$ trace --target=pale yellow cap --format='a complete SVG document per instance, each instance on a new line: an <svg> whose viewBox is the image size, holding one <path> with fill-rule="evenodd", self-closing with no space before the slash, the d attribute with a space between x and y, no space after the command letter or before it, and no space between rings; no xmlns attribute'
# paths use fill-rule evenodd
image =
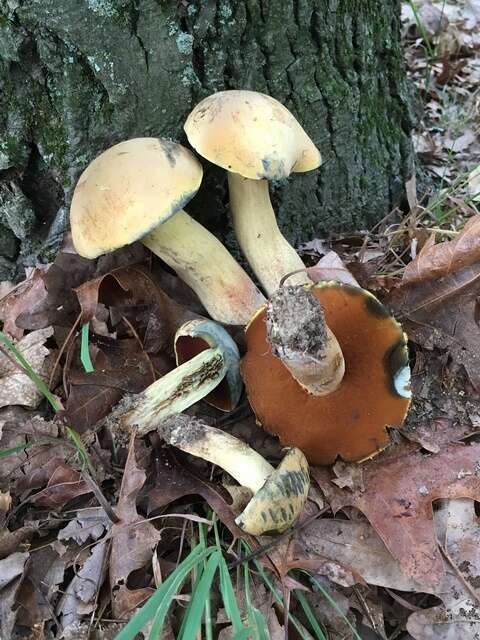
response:
<svg viewBox="0 0 480 640"><path fill-rule="evenodd" d="M202 167L193 154L179 144L161 138L137 138L122 142L110 148L94 159L82 174L76 186L71 204L70 217L74 246L79 254L87 258L94 258L140 239L185 206L198 190L202 179Z"/></svg>
<svg viewBox="0 0 480 640"><path fill-rule="evenodd" d="M280 102L269 96L257 92L244 90L231 90L211 95L197 105L187 119L184 128L190 143L201 155L213 163L249 179L279 179L287 177L291 172L304 172L317 168L321 163L321 154L306 133L294 117Z"/></svg>

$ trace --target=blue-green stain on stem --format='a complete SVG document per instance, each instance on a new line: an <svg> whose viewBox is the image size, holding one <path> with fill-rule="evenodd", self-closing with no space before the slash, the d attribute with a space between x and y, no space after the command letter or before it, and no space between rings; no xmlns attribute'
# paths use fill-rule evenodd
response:
<svg viewBox="0 0 480 640"><path fill-rule="evenodd" d="M91 373L95 370L90 356L89 349L89 321L82 326L81 335L81 352L80 356L82 364L86 373Z"/></svg>

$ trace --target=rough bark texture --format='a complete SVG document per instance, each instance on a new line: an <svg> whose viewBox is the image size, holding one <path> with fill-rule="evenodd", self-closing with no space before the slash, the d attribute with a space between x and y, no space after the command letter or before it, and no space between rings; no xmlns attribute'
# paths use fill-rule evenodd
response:
<svg viewBox="0 0 480 640"><path fill-rule="evenodd" d="M53 254L59 235L68 223L68 202L77 177L89 161L105 147L131 136L162 135L185 143L182 125L191 107L209 93L227 88L250 88L271 94L292 110L321 150L325 162L321 169L272 187L281 227L289 239L295 243L332 229L366 228L386 213L403 197L403 186L412 169L409 99L399 35L399 4L398 0L101 0L0 0L0 276L0 280L13 274L19 266ZM226 180L222 172L207 165L204 183L190 210L202 221L231 240L226 219Z"/></svg>

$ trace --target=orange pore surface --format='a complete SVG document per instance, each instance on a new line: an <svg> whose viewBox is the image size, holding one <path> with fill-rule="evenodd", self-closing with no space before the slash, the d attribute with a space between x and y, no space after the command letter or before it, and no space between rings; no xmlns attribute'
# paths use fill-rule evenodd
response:
<svg viewBox="0 0 480 640"><path fill-rule="evenodd" d="M175 348L179 365L190 360L197 355L205 350L210 348L209 344L201 338L188 336L180 336L176 342ZM230 392L226 378L223 378L216 388L203 399L213 406L218 408L224 411L228 411L232 409L231 405Z"/></svg>
<svg viewBox="0 0 480 640"><path fill-rule="evenodd" d="M389 441L386 426L401 425L408 409L409 400L395 393L391 372L388 367L388 355L395 346L403 343L403 332L399 325L374 298L353 287L329 283L312 289L324 308L326 322L337 338L345 358L345 376L337 391L322 397L311 395L298 384L278 357L272 354L267 338L265 310L260 311L247 328L247 353L242 362L242 371L249 399L259 422L269 431L278 436L283 444L299 447L312 464L331 464L339 455L346 461L362 460L386 446Z"/></svg>

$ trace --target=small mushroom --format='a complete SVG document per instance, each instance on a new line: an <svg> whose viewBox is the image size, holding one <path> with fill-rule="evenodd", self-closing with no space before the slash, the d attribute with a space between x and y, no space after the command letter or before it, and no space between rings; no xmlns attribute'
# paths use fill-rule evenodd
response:
<svg viewBox="0 0 480 640"><path fill-rule="evenodd" d="M389 442L386 426L401 426L407 413L411 398L407 340L400 325L380 302L368 291L334 281L326 281L304 289L314 300L311 305L288 306L288 297L273 311L265 307L257 312L246 329L247 353L240 364L249 400L260 424L266 429L279 437L283 444L300 448L312 464L331 464L339 455L346 461L359 461L373 455L387 446ZM303 313L306 318L302 325L300 317Z"/></svg>
<svg viewBox="0 0 480 640"><path fill-rule="evenodd" d="M287 530L299 515L306 501L310 482L308 463L302 452L297 448L290 449L276 470L259 454L243 442L233 436L189 416L182 414L171 417L158 426L159 435L166 442L190 454L208 461L222 468L240 484L251 490L253 496L243 512L234 520L242 530L253 535L258 535L273 531L281 532Z"/></svg>
<svg viewBox="0 0 480 640"><path fill-rule="evenodd" d="M156 428L159 421L183 411L204 398L212 404L224 410L230 410L236 406L243 387L239 370L240 357L236 344L225 329L213 321L196 319L183 324L177 332L175 339L179 366L149 386L141 393L135 396L128 396L115 408L110 417L110 423L122 431L130 431L135 427L139 434L144 434ZM179 351L183 356L178 356Z"/></svg>
<svg viewBox="0 0 480 640"><path fill-rule="evenodd" d="M190 144L205 158L228 171L230 206L235 232L240 246L252 268L268 295L272 294L280 285L282 278L289 273L297 272L288 279L291 284L312 283L306 274L303 262L279 230L269 196L268 180L279 180L288 177L291 172L303 172L313 170L321 164L320 153L306 133L290 112L281 103L269 96L257 92L244 90L231 90L217 93L206 98L197 105L188 117L184 127Z"/></svg>
<svg viewBox="0 0 480 640"><path fill-rule="evenodd" d="M196 194L202 179L202 167L192 153L180 145L164 139L150 138L137 138L122 142L108 149L90 163L81 176L74 191L70 214L74 246L79 254L88 258L95 258L139 239L171 267L194 290L213 319L227 324L245 324L265 300L249 277L216 237L186 213L183 208Z"/></svg>

